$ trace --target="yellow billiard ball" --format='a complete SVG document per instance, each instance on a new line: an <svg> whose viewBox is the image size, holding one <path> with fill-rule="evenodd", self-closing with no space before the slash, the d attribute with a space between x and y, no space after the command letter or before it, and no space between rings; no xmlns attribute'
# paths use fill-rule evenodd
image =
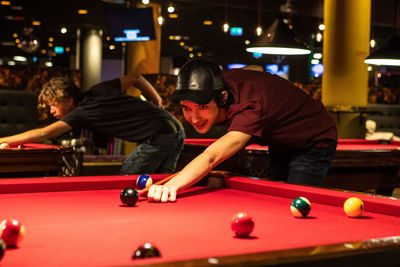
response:
<svg viewBox="0 0 400 267"><path fill-rule="evenodd" d="M345 212L347 216L352 217L358 217L362 215L364 208L364 203L359 198L355 197L351 197L346 200L343 207Z"/></svg>

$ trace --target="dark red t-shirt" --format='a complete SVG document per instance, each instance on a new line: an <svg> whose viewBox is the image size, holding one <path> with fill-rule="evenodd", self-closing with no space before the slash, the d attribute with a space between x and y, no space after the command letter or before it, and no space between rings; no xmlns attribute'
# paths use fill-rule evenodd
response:
<svg viewBox="0 0 400 267"><path fill-rule="evenodd" d="M238 131L254 136L253 140L258 144L277 146L285 148L290 148L325 147L337 141L337 134L336 125L333 119L319 100L313 98L287 80L275 75L269 73L256 71L237 69L223 71L224 80L229 89L232 93L234 98L234 103L228 108L227 115L227 122L228 131Z"/></svg>

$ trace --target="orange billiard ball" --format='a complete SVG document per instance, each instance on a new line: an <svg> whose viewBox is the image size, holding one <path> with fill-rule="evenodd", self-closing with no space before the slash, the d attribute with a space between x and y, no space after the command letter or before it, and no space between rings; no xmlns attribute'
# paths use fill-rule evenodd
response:
<svg viewBox="0 0 400 267"><path fill-rule="evenodd" d="M343 207L345 212L347 216L352 217L358 217L362 215L364 208L364 204L361 199L360 199L356 197L349 197L345 202Z"/></svg>
<svg viewBox="0 0 400 267"><path fill-rule="evenodd" d="M1 240L2 238L5 243L7 248L16 248L23 238L25 234L25 229L23 225L18 221L13 219L4 219L0 224L0 234Z"/></svg>
<svg viewBox="0 0 400 267"><path fill-rule="evenodd" d="M232 219L231 222L231 228L235 235L239 237L246 237L250 235L254 228L254 222L253 218L245 213L241 212L235 214Z"/></svg>

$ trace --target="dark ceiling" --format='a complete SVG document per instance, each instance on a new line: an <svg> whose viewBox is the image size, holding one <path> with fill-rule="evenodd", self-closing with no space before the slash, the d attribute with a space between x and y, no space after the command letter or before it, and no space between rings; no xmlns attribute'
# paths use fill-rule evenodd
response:
<svg viewBox="0 0 400 267"><path fill-rule="evenodd" d="M240 62L251 64L261 60L266 61L275 59L265 56L261 59L254 59L250 53L245 51L245 40L252 40L256 38L254 32L258 22L258 14L260 14L261 25L266 29L277 17L287 18L291 20L295 32L304 42L309 43L312 35L317 32L319 23L323 22L323 0L261 0L261 9L258 8L259 0L178 0L164 1L153 1L162 5L163 15L166 19L165 23L162 27L161 56L171 57L177 65L185 61L189 54L188 50L180 46L177 41L168 39L169 35L181 35L186 37L185 43L193 48L196 55L199 51L204 56L213 58L221 64ZM43 0L10 0L11 6L0 6L1 17L0 38L0 58L23 54L28 56L49 57L40 53L41 48L47 48L49 36L54 38L54 45L71 47L71 54L73 54L76 41L76 29L89 25L104 29L104 41L103 58L121 58L121 44L117 43L117 49L110 51L107 46L111 43L105 39L108 33L106 18L106 10L110 8L136 6L136 1L120 0L73 0L65 1ZM386 39L395 32L396 10L396 0L372 0L372 33L378 41ZM27 53L16 47L14 33L22 37L24 27L31 26L33 20L41 21L41 25L33 27L33 34L40 40L40 48L35 53ZM222 32L222 27L226 14L230 25L243 27L244 36L234 37ZM166 10L169 3L174 3L179 18L169 19ZM68 67L68 55L58 56L58 60L53 59L60 64ZM77 8L88 9L88 15L77 15ZM205 27L202 23L205 19L213 21L213 25ZM65 34L60 33L61 25L66 27L70 30Z"/></svg>

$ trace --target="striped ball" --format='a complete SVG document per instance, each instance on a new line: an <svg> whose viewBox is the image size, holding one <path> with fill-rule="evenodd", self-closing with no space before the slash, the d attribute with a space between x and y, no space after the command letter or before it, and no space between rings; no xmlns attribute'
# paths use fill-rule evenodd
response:
<svg viewBox="0 0 400 267"><path fill-rule="evenodd" d="M294 217L305 217L310 213L311 207L310 201L307 198L303 197L299 197L295 199L294 199L290 207L290 210Z"/></svg>
<svg viewBox="0 0 400 267"><path fill-rule="evenodd" d="M137 178L136 183L139 190L143 189L151 185L152 185L153 182L151 177L149 175L143 174Z"/></svg>

